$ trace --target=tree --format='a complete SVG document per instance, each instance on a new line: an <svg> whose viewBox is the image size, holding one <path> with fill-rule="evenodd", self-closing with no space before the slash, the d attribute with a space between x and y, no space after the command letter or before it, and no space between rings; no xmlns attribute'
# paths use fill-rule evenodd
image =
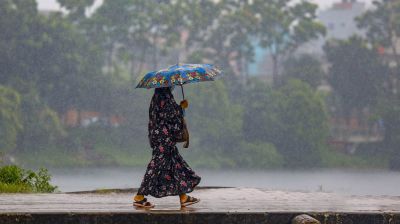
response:
<svg viewBox="0 0 400 224"><path fill-rule="evenodd" d="M358 110L375 105L380 90L383 86L383 81L387 73L384 66L380 62L379 57L376 51L368 47L367 43L360 38L355 36L347 40L328 42L324 48L327 58L331 64L328 76L328 81L333 88L335 93L339 96L344 114L344 115L348 119L352 110Z"/></svg>
<svg viewBox="0 0 400 224"><path fill-rule="evenodd" d="M23 130L23 128L20 115L21 115L20 110L20 95L14 90L5 86L0 85L0 153L4 153L8 152L16 147L16 142L18 134Z"/></svg>
<svg viewBox="0 0 400 224"><path fill-rule="evenodd" d="M385 0L381 1L374 1L373 3L375 7L373 9L369 10L361 16L357 18L358 26L367 30L367 37L371 43L376 44L390 49L394 56L394 60L396 61L397 67L400 67L400 50L398 44L400 37L400 2L395 0Z"/></svg>
<svg viewBox="0 0 400 224"><path fill-rule="evenodd" d="M282 131L283 135L278 138L280 142L273 141L285 159L286 165L293 167L311 167L320 165L322 152L327 149L326 142L329 134L327 113L323 99L319 94L311 89L307 84L297 80L291 80L279 89L282 99L279 106L280 110L280 121L283 127Z"/></svg>
<svg viewBox="0 0 400 224"><path fill-rule="evenodd" d="M33 68L40 67L41 71L36 73L38 78L36 84L43 102L61 114L69 108L74 107L84 108L97 103L98 97L94 95L97 82L95 82L103 76L101 71L102 63L101 59L97 53L100 50L89 41L71 24L65 19L58 15L56 15L48 19L43 29L43 33L47 35L47 39L44 42L44 46L36 50L36 54L41 56L34 59L35 64Z"/></svg>
<svg viewBox="0 0 400 224"><path fill-rule="evenodd" d="M74 25L60 14L56 13L48 16L43 16L38 13L35 1L7 1L0 2L0 29L6 31L0 33L0 63L2 68L0 72L0 82L8 88L15 89L18 93L18 99L19 121L24 128L17 133L11 128L5 130L4 135L14 136L17 140L16 145L18 150L34 150L56 143L59 138L64 136L65 132L59 120L59 115L65 112L70 107L86 108L97 104L101 99L96 97L93 84L97 84L96 80L102 77L100 60L96 53L97 49L76 29Z"/></svg>
<svg viewBox="0 0 400 224"><path fill-rule="evenodd" d="M107 71L110 74L114 72L116 66L123 66L128 67L132 79L136 79L144 70L146 65L151 65L151 69L158 69L160 63L164 58L159 56L166 55L168 51L174 48L180 42L182 17L177 8L180 1L172 3L159 3L155 1L133 0L124 0L122 1L105 1L87 21L87 26L89 38L104 48L104 52ZM173 62L176 63L176 57Z"/></svg>
<svg viewBox="0 0 400 224"><path fill-rule="evenodd" d="M307 83L315 90L320 84L325 75L325 73L322 68L320 61L310 55L305 54L298 57L289 57L284 63L284 68L283 75L284 79L296 78Z"/></svg>
<svg viewBox="0 0 400 224"><path fill-rule="evenodd" d="M36 80L36 75L33 70L33 64L37 61L33 60L36 56L35 51L43 44L42 40L47 36L37 31L40 31L40 19L37 13L36 4L34 0L22 1L16 1L6 0L0 2L0 28L3 32L0 32L0 64L2 69L0 71L0 82L3 84L11 82L15 76L32 81Z"/></svg>
<svg viewBox="0 0 400 224"><path fill-rule="evenodd" d="M270 0L266 1L262 0L255 0L253 4L254 13L260 21L257 24L257 39L259 37L260 45L268 50L271 55L273 63L273 74L274 83L278 83L279 67L280 60L296 50L300 45L325 34L325 28L321 23L316 21L316 13L317 5L306 1L295 3L291 0Z"/></svg>
<svg viewBox="0 0 400 224"><path fill-rule="evenodd" d="M17 150L20 152L30 152L37 151L50 145L54 145L55 144L66 135L65 129L61 124L58 114L45 103L43 102L34 84L27 82L21 80L17 85L21 95L20 116L21 123L23 124L24 129L18 134L17 143Z"/></svg>
<svg viewBox="0 0 400 224"><path fill-rule="evenodd" d="M400 143L400 122L399 124L400 110L398 107L400 98L399 92L400 64L400 50L398 45L400 38L400 2L393 0L385 0L381 1L374 1L373 3L375 7L365 13L357 19L359 27L366 29L368 41L375 46L384 48L387 57L384 56L379 59L387 66L387 75L385 78L385 92L382 88L378 106L377 105L376 110L383 120L385 131L384 147L389 151L390 157L390 167L394 169L400 169L400 152L397 147Z"/></svg>
<svg viewBox="0 0 400 224"><path fill-rule="evenodd" d="M277 89L270 87L260 83L251 83L253 84L249 91L245 108L243 124L243 132L247 142L260 142L272 143L283 157L285 166L290 167L311 167L320 165L321 157L321 152L326 149L326 140L329 133L327 121L327 115L322 97L316 92L311 89L309 85L299 80L294 79L290 79L282 86Z"/></svg>
<svg viewBox="0 0 400 224"><path fill-rule="evenodd" d="M58 3L64 8L68 11L68 17L72 22L76 22L78 23L86 19L86 10L94 4L95 0L57 0Z"/></svg>
<svg viewBox="0 0 400 224"><path fill-rule="evenodd" d="M201 142L206 145L210 145L225 150L229 149L235 145L235 140L241 137L241 106L231 103L226 87L222 81L216 81L211 83L203 83L200 85L191 87L186 95L191 102L191 105L187 113L189 127L194 126L199 137L200 135L202 140Z"/></svg>
<svg viewBox="0 0 400 224"><path fill-rule="evenodd" d="M225 0L218 3L197 3L199 4L200 15L210 15L209 17L199 18L199 22L195 24L202 22L201 27L206 27L205 30L200 30L201 34L199 37L196 25L187 27L190 31L189 44L191 44L196 39L201 49L194 53L200 53L207 60L213 61L213 63L223 68L227 74L233 75L235 73L242 75L246 75L246 65L253 60L254 55L254 51L251 39L252 35L254 36L256 19L252 11L251 3L247 1L235 1ZM211 4L216 4L211 10L209 6ZM206 4L205 8L200 7Z"/></svg>
<svg viewBox="0 0 400 224"><path fill-rule="evenodd" d="M189 55L188 60L197 63L212 63L223 69L225 75L229 76L225 83L229 92L229 96L233 103L237 103L243 91L244 82L248 79L247 68L248 64L254 60L254 41L257 19L253 11L252 2L247 0L233 1L229 0L217 1L207 0L209 1L188 1L192 3L185 5L186 13L188 18L185 22L185 29L187 29L189 34L187 41L187 48ZM191 13L194 8L197 13Z"/></svg>
<svg viewBox="0 0 400 224"><path fill-rule="evenodd" d="M5 84L14 87L17 91L21 91L19 84L24 83L36 89L41 100L59 113L63 113L68 107L84 105L88 101L86 97L90 98L90 93L94 87L90 85L92 81L101 75L101 64L97 53L97 49L78 32L69 21L58 14L52 15L48 18L38 14L36 7L35 1L2 1L0 4L0 12L1 16L5 16L0 23L0 28L7 33L1 32L0 37L0 62L2 69L0 72L0 81Z"/></svg>

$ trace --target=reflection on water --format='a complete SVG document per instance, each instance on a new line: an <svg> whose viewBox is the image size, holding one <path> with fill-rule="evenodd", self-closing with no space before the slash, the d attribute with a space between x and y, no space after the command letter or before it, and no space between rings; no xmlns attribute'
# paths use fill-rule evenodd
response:
<svg viewBox="0 0 400 224"><path fill-rule="evenodd" d="M196 171L202 178L200 186L221 186L244 187L252 187L276 190L309 191L319 191L358 195L393 195L400 196L400 172L378 171L329 170L307 171L289 171L285 170L273 171L254 171L232 170L200 170L196 169ZM53 176L52 181L62 191L71 191L90 190L104 188L126 188L139 187L145 169L133 168L76 168L72 169L49 169Z"/></svg>

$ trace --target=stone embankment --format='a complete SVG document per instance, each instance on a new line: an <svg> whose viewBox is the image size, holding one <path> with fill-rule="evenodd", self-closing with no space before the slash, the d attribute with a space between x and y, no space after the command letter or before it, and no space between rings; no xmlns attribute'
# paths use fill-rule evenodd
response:
<svg viewBox="0 0 400 224"><path fill-rule="evenodd" d="M0 194L0 223L53 224L70 224L81 223L112 224L173 223L229 223L286 224L315 223L334 224L338 223L383 224L400 224L400 197L386 196L347 196L330 193L318 192L295 192L277 191L249 188L201 188L190 194L201 199L199 203L189 207L181 208L177 197L168 197L160 199L149 197L149 200L157 206L151 210L135 209L132 204L133 191L125 190L112 191L104 190L93 192L42 194Z"/></svg>

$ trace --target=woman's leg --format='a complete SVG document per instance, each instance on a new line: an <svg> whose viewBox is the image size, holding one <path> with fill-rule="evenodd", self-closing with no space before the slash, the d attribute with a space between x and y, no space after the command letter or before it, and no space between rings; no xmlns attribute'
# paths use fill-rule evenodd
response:
<svg viewBox="0 0 400 224"><path fill-rule="evenodd" d="M185 194L181 194L179 195L180 199L180 202L183 203L187 200L187 195Z"/></svg>
<svg viewBox="0 0 400 224"><path fill-rule="evenodd" d="M200 200L200 199L189 196L186 194L181 194L179 195L180 199L180 203L182 207L186 207L186 206L194 204L199 202Z"/></svg>
<svg viewBox="0 0 400 224"><path fill-rule="evenodd" d="M134 201L142 201L144 199L144 195L140 195L138 194L134 196Z"/></svg>

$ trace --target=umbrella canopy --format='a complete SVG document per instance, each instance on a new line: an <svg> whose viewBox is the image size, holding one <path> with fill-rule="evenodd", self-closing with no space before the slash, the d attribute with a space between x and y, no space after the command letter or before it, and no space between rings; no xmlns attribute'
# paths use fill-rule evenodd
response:
<svg viewBox="0 0 400 224"><path fill-rule="evenodd" d="M137 88L154 88L169 87L174 85L178 85L182 86L184 84L205 81L213 81L215 77L222 72L210 64L176 64L165 69L157 71L150 72L146 74L136 87Z"/></svg>

